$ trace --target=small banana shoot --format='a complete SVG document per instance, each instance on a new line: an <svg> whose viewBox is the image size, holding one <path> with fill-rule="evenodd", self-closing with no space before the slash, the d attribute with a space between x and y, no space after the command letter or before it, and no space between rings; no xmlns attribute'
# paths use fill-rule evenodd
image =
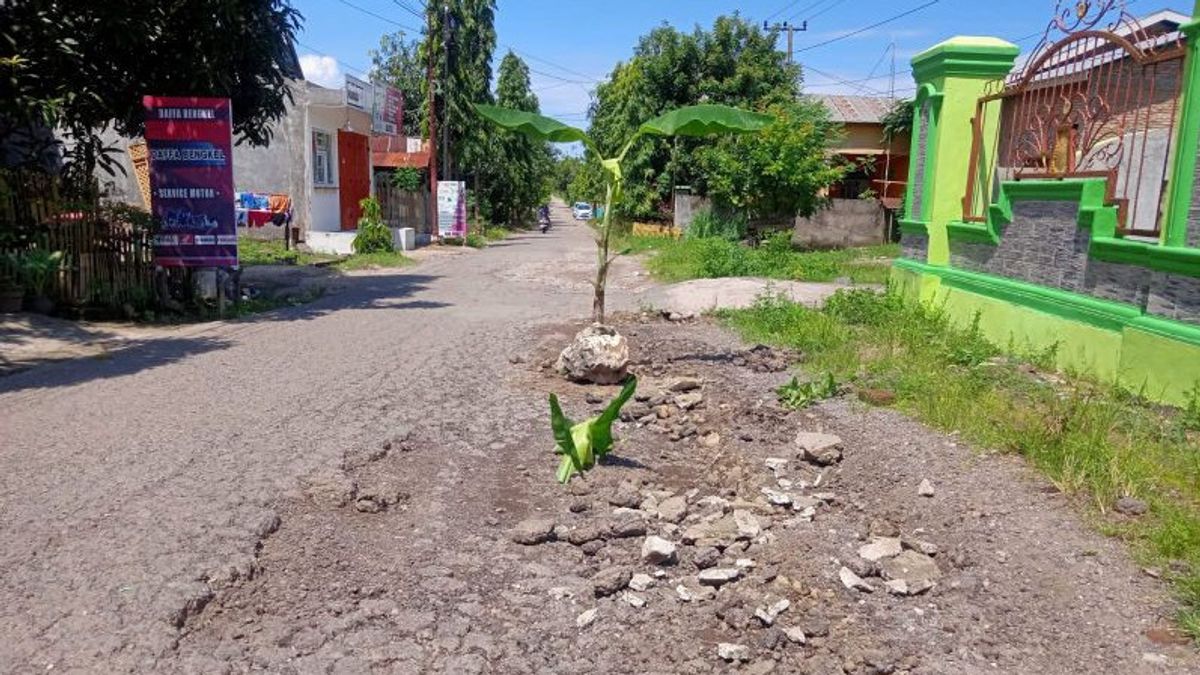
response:
<svg viewBox="0 0 1200 675"><path fill-rule="evenodd" d="M555 454L562 455L557 472L557 481L566 484L574 474L582 474L593 467L598 459L610 451L613 444L611 428L618 416L622 407L634 394L637 384L636 376L629 376L620 393L612 400L601 414L579 423L574 423L564 415L555 394L550 394L549 399L551 418L551 426L556 444Z"/></svg>

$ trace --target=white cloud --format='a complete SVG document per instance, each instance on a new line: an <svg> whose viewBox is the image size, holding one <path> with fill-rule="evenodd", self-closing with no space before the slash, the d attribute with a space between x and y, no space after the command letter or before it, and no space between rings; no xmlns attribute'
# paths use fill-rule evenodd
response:
<svg viewBox="0 0 1200 675"><path fill-rule="evenodd" d="M337 60L330 56L310 54L300 56L300 63L305 79L325 87L338 88L344 85L344 77Z"/></svg>

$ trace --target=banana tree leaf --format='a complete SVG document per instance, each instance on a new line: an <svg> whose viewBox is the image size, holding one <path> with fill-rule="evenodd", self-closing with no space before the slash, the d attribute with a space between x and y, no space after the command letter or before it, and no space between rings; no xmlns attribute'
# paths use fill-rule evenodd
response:
<svg viewBox="0 0 1200 675"><path fill-rule="evenodd" d="M749 133L761 130L773 121L773 117L766 115L728 106L715 104L702 104L673 110L642 124L637 133L667 136L675 135L692 136L700 136L729 133Z"/></svg>
<svg viewBox="0 0 1200 675"><path fill-rule="evenodd" d="M551 393L549 397L549 402L551 413L551 426L556 445L555 453L565 455L571 458L573 462L578 463L577 453L572 433L573 422L565 417L555 394Z"/></svg>
<svg viewBox="0 0 1200 675"><path fill-rule="evenodd" d="M554 119L533 113L485 104L475 103L474 108L482 116L500 127L522 133L534 139L555 142L581 142L593 149L592 141L584 131L564 124Z"/></svg>
<svg viewBox="0 0 1200 675"><path fill-rule="evenodd" d="M618 396L612 400L601 414L595 420L590 429L591 451L598 456L602 456L608 453L613 444L611 427L617 418L623 405L633 396L637 386L637 377L630 375Z"/></svg>

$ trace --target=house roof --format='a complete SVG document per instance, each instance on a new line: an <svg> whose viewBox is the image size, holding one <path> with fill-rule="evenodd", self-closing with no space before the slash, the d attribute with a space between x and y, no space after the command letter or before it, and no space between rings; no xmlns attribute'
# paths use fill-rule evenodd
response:
<svg viewBox="0 0 1200 675"><path fill-rule="evenodd" d="M373 135L370 140L370 144L373 166L397 168L403 167L416 168L424 168L428 166L430 157L428 142L422 142L421 149L415 152L407 152L408 141L404 136L381 135Z"/></svg>
<svg viewBox="0 0 1200 675"><path fill-rule="evenodd" d="M849 95L811 95L812 99L823 104L830 112L832 121L843 123L880 123L892 106L892 99L885 97L855 96Z"/></svg>

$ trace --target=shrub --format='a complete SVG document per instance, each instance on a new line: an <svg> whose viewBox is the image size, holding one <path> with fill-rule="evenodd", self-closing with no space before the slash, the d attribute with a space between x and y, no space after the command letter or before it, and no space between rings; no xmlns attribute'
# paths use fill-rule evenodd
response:
<svg viewBox="0 0 1200 675"><path fill-rule="evenodd" d="M741 240L745 237L747 225L745 218L739 215L725 215L719 214L712 209L704 209L696 214L686 232L686 238L693 239L717 238L735 242Z"/></svg>
<svg viewBox="0 0 1200 675"><path fill-rule="evenodd" d="M375 198L369 197L359 201L363 212L357 224L357 233L352 243L353 250L358 254L385 252L390 252L394 250L391 231L383 221L379 203Z"/></svg>

